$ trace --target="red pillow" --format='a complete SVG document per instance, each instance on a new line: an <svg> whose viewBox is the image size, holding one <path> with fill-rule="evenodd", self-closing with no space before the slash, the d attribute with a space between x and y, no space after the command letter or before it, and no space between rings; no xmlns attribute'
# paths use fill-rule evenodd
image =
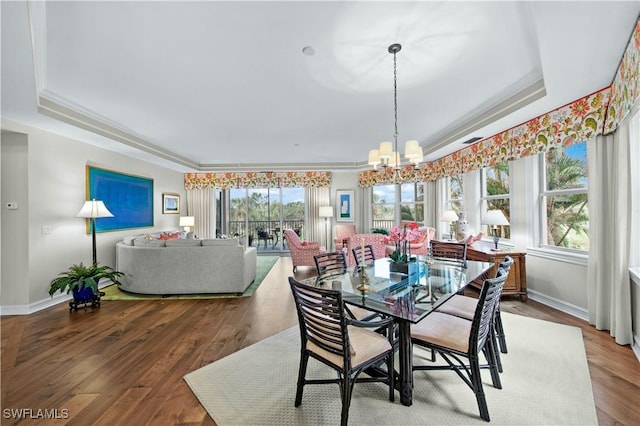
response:
<svg viewBox="0 0 640 426"><path fill-rule="evenodd" d="M300 244L303 246L307 246L308 244L308 242L306 241L304 241Z"/></svg>
<svg viewBox="0 0 640 426"><path fill-rule="evenodd" d="M162 233L160 235L160 239L165 240L171 239L170 238L170 236L166 234Z"/></svg>

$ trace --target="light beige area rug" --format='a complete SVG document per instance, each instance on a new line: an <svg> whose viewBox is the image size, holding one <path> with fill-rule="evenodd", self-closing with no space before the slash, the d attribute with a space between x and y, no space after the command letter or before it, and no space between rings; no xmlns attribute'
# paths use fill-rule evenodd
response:
<svg viewBox="0 0 640 426"><path fill-rule="evenodd" d="M510 314L503 314L509 353L501 356L505 372L501 375L503 390L493 389L488 370L483 370L483 382L492 423L480 419L474 393L451 371L415 371L413 404L410 408L400 404L398 394L394 403L388 402L385 384L355 384L350 410L349 425L596 425L597 419L581 329ZM296 408L294 404L299 358L299 330L296 326L186 375L185 380L217 425L334 425L340 422L340 393L337 385L306 385L301 406ZM308 372L316 377L334 378L336 373L310 358ZM416 349L414 358L427 354Z"/></svg>

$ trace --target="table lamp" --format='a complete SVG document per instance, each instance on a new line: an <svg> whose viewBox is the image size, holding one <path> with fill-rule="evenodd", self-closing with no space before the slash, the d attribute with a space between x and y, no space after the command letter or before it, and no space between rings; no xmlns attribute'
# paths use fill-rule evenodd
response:
<svg viewBox="0 0 640 426"><path fill-rule="evenodd" d="M80 211L76 216L77 217L85 218L90 220L90 223L92 235L92 246L93 264L97 266L96 237L96 218L113 217L113 215L106 207L103 201L99 201L94 199L85 202Z"/></svg>
<svg viewBox="0 0 640 426"><path fill-rule="evenodd" d="M184 231L188 233L191 231L191 227L195 226L195 218L192 216L182 216L184 217L180 217L179 223L179 227L180 226L184 227Z"/></svg>
<svg viewBox="0 0 640 426"><path fill-rule="evenodd" d="M485 215L482 221L482 224L491 226L493 237L493 241L495 246L494 250L498 250L498 244L499 240L498 231L498 226L510 225L507 219L502 210L488 210Z"/></svg>
<svg viewBox="0 0 640 426"><path fill-rule="evenodd" d="M458 221L459 218L457 214L454 210L448 210L443 213L441 220L443 222L449 222L450 224L450 239L454 240L454 222Z"/></svg>
<svg viewBox="0 0 640 426"><path fill-rule="evenodd" d="M328 219L332 217L333 217L333 208L330 206L323 206L319 207L319 217L323 217L325 220L325 228L326 240L325 245L327 246L327 250L330 250L329 243L328 223Z"/></svg>

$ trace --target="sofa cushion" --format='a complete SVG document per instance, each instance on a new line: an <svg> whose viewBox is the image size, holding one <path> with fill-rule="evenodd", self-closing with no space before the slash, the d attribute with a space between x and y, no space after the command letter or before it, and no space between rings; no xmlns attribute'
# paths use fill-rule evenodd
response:
<svg viewBox="0 0 640 426"><path fill-rule="evenodd" d="M228 239L205 239L201 240L203 246L235 246L239 245L239 241L238 238L232 238Z"/></svg>
<svg viewBox="0 0 640 426"><path fill-rule="evenodd" d="M137 237L133 239L133 245L139 247L165 247L165 242L164 240L156 239L147 239L144 237Z"/></svg>
<svg viewBox="0 0 640 426"><path fill-rule="evenodd" d="M201 246L201 241L195 239L191 240L187 239L170 239L165 242L166 247L190 247Z"/></svg>

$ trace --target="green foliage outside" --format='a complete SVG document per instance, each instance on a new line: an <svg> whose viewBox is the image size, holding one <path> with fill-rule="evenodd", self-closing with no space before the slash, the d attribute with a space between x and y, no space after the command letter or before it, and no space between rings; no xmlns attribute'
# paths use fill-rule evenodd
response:
<svg viewBox="0 0 640 426"><path fill-rule="evenodd" d="M264 191L250 190L247 198L245 199L243 190L241 197L237 194L233 194L230 200L229 217L229 222L236 225L238 229L231 229L232 233L238 232L239 234L243 234L245 220L248 216L249 226L256 224L266 228L274 227L279 225L281 211L283 221L286 226L293 223L303 225L305 206L303 201L296 201L283 204L280 203L278 194L279 188L269 189L270 198ZM255 233L255 229L249 229L249 235ZM278 196L276 200L274 196Z"/></svg>
<svg viewBox="0 0 640 426"><path fill-rule="evenodd" d="M588 217L588 198L586 193L566 194L549 195L545 198L547 227L546 244L554 246L571 248L581 250L588 250L589 246ZM567 155L564 148L547 151L545 156L546 162L546 173L547 191L584 189L587 174L586 159L576 158ZM508 162L491 166L486 173L486 180L487 196L509 194ZM510 220L509 198L499 198L488 201L488 209L498 209L503 211L508 220ZM504 237L509 238L510 227L505 227Z"/></svg>
<svg viewBox="0 0 640 426"><path fill-rule="evenodd" d="M547 244L562 247L568 247L583 250L589 250L589 237L588 197L586 193L574 194L550 195L546 197L547 223ZM585 178L587 174L586 162L578 158L569 157L563 149L556 149L546 152L546 175L548 191L574 189L581 189L585 187Z"/></svg>

